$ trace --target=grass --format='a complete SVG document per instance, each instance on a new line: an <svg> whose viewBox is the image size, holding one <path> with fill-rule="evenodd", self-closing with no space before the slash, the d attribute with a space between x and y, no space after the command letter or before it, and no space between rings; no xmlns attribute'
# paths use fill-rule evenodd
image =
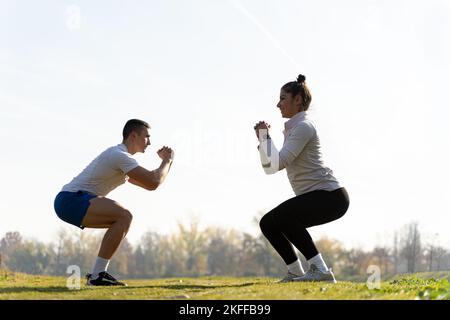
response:
<svg viewBox="0 0 450 320"><path fill-rule="evenodd" d="M424 273L398 276L389 281L381 282L380 289L369 290L365 283L340 281L336 284L320 283L291 283L279 284L275 283L277 279L269 278L242 278L220 277L180 278L150 279L141 280L131 279L127 280L128 287L85 287L83 279L80 290L69 290L66 286L67 278L16 273L4 271L0 271L0 300L10 299L14 300L21 299L44 300L48 299L69 300L117 299L122 300L128 299L137 300L146 299L155 300L186 299L217 300L223 299L230 300L281 300L298 300L309 299L320 300L324 299L331 300L400 300L423 299L440 299L450 300L450 272L445 272L437 275Z"/></svg>

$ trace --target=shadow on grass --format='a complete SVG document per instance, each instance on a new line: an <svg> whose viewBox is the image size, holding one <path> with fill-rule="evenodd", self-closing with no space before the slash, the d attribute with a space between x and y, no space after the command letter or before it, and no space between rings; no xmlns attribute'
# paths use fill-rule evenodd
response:
<svg viewBox="0 0 450 320"><path fill-rule="evenodd" d="M165 289L177 290L194 289L207 289L228 288L235 288L251 286L257 283L243 283L245 284L225 285L199 285L191 284L193 285L186 284L184 285L180 284L166 285L168 284L162 285L138 286L140 285L135 286L121 287L121 289L146 289L144 288L153 289L158 289L156 288Z"/></svg>
<svg viewBox="0 0 450 320"><path fill-rule="evenodd" d="M66 292L70 292L73 290L69 290L67 287L61 286L57 286L59 287L38 288L28 287L12 287L0 288L0 294L21 293L29 292L44 293L57 293Z"/></svg>
<svg viewBox="0 0 450 320"><path fill-rule="evenodd" d="M109 288L112 290L141 289L169 289L173 290L200 289L206 289L229 288L236 288L250 286L257 283L243 283L245 284L229 285L187 285L189 284L183 285L179 284L169 285L160 285L140 286L138 285L134 286L120 287L116 286L110 287L90 287L82 286L81 290L86 289L102 288L105 289ZM69 290L66 286L61 286L42 288L26 287L20 286L22 287L12 287L0 288L0 294L23 293L29 293L33 292L40 293L58 293L79 292L80 290Z"/></svg>

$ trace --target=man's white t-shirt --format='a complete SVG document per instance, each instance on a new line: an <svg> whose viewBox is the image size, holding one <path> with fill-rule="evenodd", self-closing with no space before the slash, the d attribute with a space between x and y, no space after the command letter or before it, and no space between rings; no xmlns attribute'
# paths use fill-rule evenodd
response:
<svg viewBox="0 0 450 320"><path fill-rule="evenodd" d="M96 158L77 176L69 183L62 188L62 191L76 192L80 190L89 192L99 196L105 196L111 191L120 185L124 184L128 180L127 173L139 165L137 162L128 151L126 146L123 143L109 148L104 151Z"/></svg>

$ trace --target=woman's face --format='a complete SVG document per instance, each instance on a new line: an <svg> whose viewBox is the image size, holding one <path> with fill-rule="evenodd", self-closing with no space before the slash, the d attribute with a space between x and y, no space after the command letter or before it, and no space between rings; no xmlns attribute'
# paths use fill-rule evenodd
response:
<svg viewBox="0 0 450 320"><path fill-rule="evenodd" d="M290 118L292 117L299 112L300 112L301 106L301 99L300 95L298 95L294 98L293 98L291 93L286 92L282 89L281 88L280 95L280 99L277 105L277 106L280 110L283 118Z"/></svg>

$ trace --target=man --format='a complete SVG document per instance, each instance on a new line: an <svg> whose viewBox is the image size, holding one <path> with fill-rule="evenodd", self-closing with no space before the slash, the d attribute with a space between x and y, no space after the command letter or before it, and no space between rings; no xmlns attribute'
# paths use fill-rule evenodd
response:
<svg viewBox="0 0 450 320"><path fill-rule="evenodd" d="M104 228L108 229L103 238L99 252L91 273L87 275L87 285L108 286L127 285L118 281L107 272L107 268L111 259L128 231L132 220L132 214L124 207L113 200L105 197L108 193L126 181L150 191L155 190L163 183L170 169L173 160L174 154L171 148L165 146L156 152L161 159L161 164L157 169L150 171L140 166L132 156L139 151L143 153L150 144L149 124L141 120L131 119L124 126L122 143L107 149L96 158L76 177L69 183L65 185L55 199L54 208L59 218L66 222L82 229L87 228Z"/></svg>

